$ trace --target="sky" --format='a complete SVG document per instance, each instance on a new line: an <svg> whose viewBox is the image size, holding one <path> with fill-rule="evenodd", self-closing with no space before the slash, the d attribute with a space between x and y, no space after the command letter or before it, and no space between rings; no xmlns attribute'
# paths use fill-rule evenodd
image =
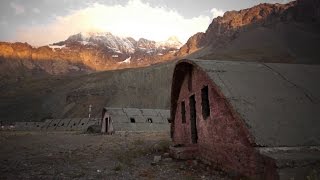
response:
<svg viewBox="0 0 320 180"><path fill-rule="evenodd" d="M61 41L66 39L71 35L83 32L109 32L122 37L144 38L157 41L164 41L170 37L175 35L183 44L187 41L189 37L198 32L204 32L215 17L221 16L227 11L234 10L238 10L251 7L260 3L286 3L292 0L192 0L1 0L0 5L0 41L16 42L14 41L26 42L35 46L47 45L52 43Z"/></svg>

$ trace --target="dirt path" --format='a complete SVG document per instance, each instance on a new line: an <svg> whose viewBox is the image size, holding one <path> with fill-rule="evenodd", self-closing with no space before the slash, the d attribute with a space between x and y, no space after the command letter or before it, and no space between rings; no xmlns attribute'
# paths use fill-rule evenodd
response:
<svg viewBox="0 0 320 180"><path fill-rule="evenodd" d="M156 155L163 155L167 150L170 143L168 135L156 133L99 135L59 132L8 132L0 131L0 179L230 179L224 174L196 161L179 161L168 158L155 164L151 163Z"/></svg>

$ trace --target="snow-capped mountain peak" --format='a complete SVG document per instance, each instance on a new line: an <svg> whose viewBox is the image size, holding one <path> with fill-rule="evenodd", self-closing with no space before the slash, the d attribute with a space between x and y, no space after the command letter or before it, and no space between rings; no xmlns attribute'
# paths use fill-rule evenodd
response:
<svg viewBox="0 0 320 180"><path fill-rule="evenodd" d="M77 34L70 36L67 40L59 42L49 46L55 51L63 52L67 53L74 52L82 52L81 55L85 57L92 56L92 53L100 59L99 61L95 59L96 63L100 62L106 62L111 63L117 62L118 65L125 66L132 64L138 63L140 65L144 63L151 62L162 61L166 59L172 58L181 46L182 45L176 37L170 37L167 41L159 42L154 41L142 38L136 40L131 37L122 37L114 35L109 32L82 32Z"/></svg>
<svg viewBox="0 0 320 180"><path fill-rule="evenodd" d="M160 47L168 47L178 49L183 45L178 39L176 36L172 36L168 38L168 40L160 42L157 43L157 46Z"/></svg>

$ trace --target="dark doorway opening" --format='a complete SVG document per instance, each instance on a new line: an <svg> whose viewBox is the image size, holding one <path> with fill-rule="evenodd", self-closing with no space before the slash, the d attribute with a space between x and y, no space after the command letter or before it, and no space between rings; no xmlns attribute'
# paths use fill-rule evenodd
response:
<svg viewBox="0 0 320 180"><path fill-rule="evenodd" d="M104 127L106 128L105 131L106 132L108 132L108 124L109 118L107 116L105 119L106 126Z"/></svg>
<svg viewBox="0 0 320 180"><path fill-rule="evenodd" d="M181 103L181 109L182 123L186 123L186 113L185 115L186 112L185 107L185 103L183 100Z"/></svg>
<svg viewBox="0 0 320 180"><path fill-rule="evenodd" d="M201 96L202 100L201 104L202 108L202 115L204 119L207 119L210 115L210 106L208 94L208 86L205 86L205 87L201 89Z"/></svg>
<svg viewBox="0 0 320 180"><path fill-rule="evenodd" d="M191 134L192 142L193 144L197 143L198 136L197 134L196 117L196 106L195 95L191 95L193 96L190 96L189 100L190 114L191 130Z"/></svg>

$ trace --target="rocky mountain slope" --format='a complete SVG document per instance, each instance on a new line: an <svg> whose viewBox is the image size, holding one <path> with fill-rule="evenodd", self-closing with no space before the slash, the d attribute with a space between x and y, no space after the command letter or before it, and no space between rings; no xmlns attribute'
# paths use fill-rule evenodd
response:
<svg viewBox="0 0 320 180"><path fill-rule="evenodd" d="M47 74L52 75L71 74L75 74L107 70L146 66L171 59L182 44L177 39L173 37L164 42L157 42L144 39L140 39L137 41L132 38L127 38L115 36L110 33L80 33L71 36L66 40L46 46L36 48L26 43L12 43L0 42L0 81L11 77L22 78L28 76L43 75Z"/></svg>
<svg viewBox="0 0 320 180"><path fill-rule="evenodd" d="M147 67L107 71L81 75L67 76L50 76L38 78L21 79L19 82L12 82L0 88L0 120L4 122L27 121L40 121L46 118L88 117L88 108L91 103L92 107L92 117L100 117L101 113L103 107L126 107L149 108L169 109L170 101L171 80L174 66L174 62L168 62Z"/></svg>
<svg viewBox="0 0 320 180"><path fill-rule="evenodd" d="M223 17L215 18L210 25L205 33L199 33L191 37L188 41L177 53L178 58L187 57L209 59L240 60L249 61L275 62L298 63L319 63L320 51L319 53L320 46L319 42L320 38L320 1L316 0L299 0L284 4L262 4L246 9L238 11L230 11L225 13Z"/></svg>

